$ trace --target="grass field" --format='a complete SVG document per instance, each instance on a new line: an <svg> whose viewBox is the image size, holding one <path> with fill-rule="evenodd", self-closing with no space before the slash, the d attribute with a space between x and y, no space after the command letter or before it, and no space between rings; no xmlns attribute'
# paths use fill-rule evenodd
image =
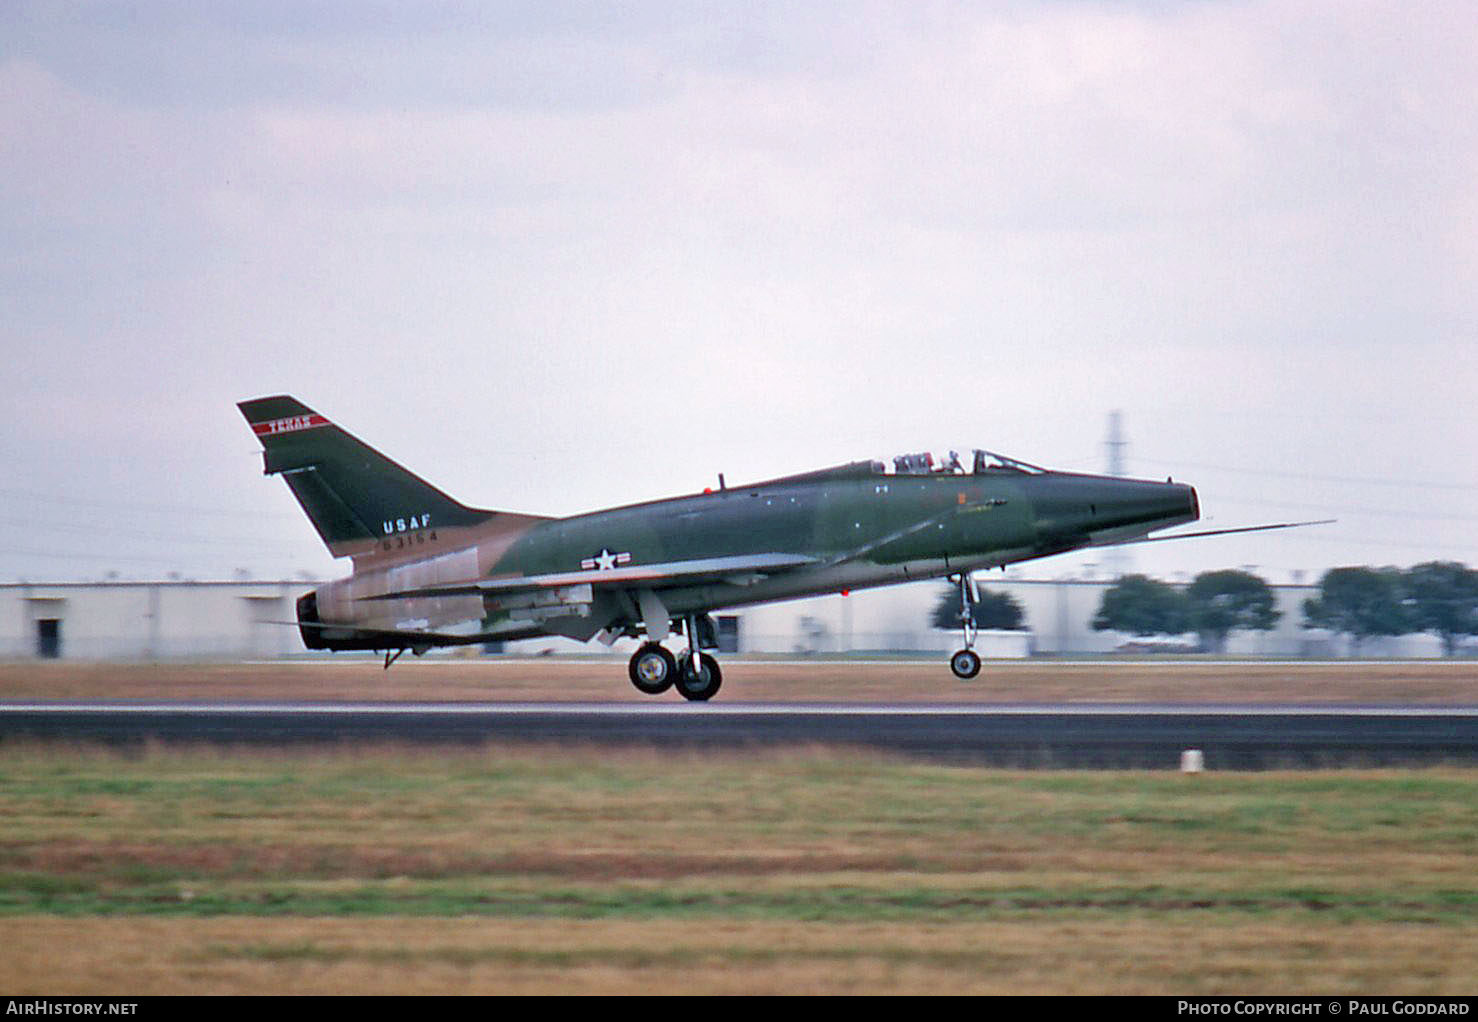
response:
<svg viewBox="0 0 1478 1022"><path fill-rule="evenodd" d="M1315 663L1208 661L1181 658L1150 662L1021 660L987 661L980 676L968 683L956 680L941 657L933 660L861 661L820 659L783 662L725 659L722 701L1097 702L1264 702L1478 704L1478 660ZM272 663L174 663L0 662L0 700L77 700L82 699L488 701L521 700L647 701L627 681L625 660L450 658L418 660L408 656L387 671L372 659L354 658Z"/></svg>
<svg viewBox="0 0 1478 1022"><path fill-rule="evenodd" d="M1025 773L933 766L822 749L766 755L520 750L444 752L390 747L289 752L152 749L133 753L11 743L0 747L0 982L6 993L333 992L552 992L1473 993L1478 983L1478 772L1458 770L1255 774Z"/></svg>

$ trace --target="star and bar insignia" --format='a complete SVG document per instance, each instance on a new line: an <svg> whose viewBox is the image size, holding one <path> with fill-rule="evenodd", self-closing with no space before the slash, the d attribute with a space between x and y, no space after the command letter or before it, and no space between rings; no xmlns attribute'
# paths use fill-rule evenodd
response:
<svg viewBox="0 0 1478 1022"><path fill-rule="evenodd" d="M581 560L580 567L584 570L595 570L608 571L630 562L631 556L630 552L613 553L607 548L602 548L598 555Z"/></svg>

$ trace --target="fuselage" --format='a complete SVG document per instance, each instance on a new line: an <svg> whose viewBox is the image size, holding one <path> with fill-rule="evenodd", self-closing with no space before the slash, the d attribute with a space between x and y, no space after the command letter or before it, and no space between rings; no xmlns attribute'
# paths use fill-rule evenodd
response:
<svg viewBox="0 0 1478 1022"><path fill-rule="evenodd" d="M557 634L586 640L598 632L636 629L641 619L636 603L620 586L600 586L603 571L647 565L673 565L749 555L791 555L806 562L782 571L737 571L729 576L684 579L680 574L661 584L661 602L674 617L800 597L913 581L1010 564L1094 545L1128 541L1200 517L1195 491L1190 485L1002 467L976 472L888 473L876 462L861 462L809 474L557 519L533 520L488 536L431 530L431 544L410 534L406 555L358 565L354 576L323 587L313 594L315 619L353 629L426 629L491 639ZM578 572L573 594L473 594L373 599L419 587L558 576ZM579 581L586 578L597 587L586 592Z"/></svg>

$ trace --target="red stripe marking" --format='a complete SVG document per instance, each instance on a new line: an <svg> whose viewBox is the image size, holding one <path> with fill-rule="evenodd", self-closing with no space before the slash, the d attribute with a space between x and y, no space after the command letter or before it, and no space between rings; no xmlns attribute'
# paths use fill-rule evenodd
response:
<svg viewBox="0 0 1478 1022"><path fill-rule="evenodd" d="M296 416L252 424L255 435L260 436L273 435L329 425L329 420L316 413L308 415Z"/></svg>

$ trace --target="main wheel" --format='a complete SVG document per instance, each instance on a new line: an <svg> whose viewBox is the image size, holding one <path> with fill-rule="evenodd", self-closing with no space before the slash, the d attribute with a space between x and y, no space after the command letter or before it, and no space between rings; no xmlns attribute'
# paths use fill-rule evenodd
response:
<svg viewBox="0 0 1478 1022"><path fill-rule="evenodd" d="M653 695L660 694L672 686L678 673L674 657L666 648L656 643L646 643L635 652L629 661L629 677L634 686L644 694Z"/></svg>
<svg viewBox="0 0 1478 1022"><path fill-rule="evenodd" d="M684 663L676 673L676 686L680 694L690 701L706 701L719 691L722 681L722 674L717 661L713 656L703 653L699 655L700 667L695 671L690 658L685 659Z"/></svg>
<svg viewBox="0 0 1478 1022"><path fill-rule="evenodd" d="M961 680L967 680L977 676L981 668L981 658L970 649L962 649L953 654L950 660L950 666L953 673Z"/></svg>

